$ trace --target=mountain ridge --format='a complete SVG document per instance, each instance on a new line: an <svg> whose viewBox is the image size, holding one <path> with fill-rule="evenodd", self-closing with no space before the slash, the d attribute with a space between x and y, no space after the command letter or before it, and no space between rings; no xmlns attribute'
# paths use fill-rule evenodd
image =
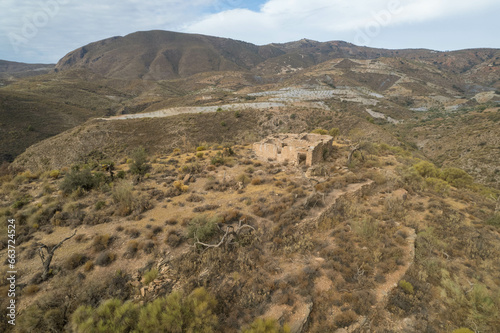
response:
<svg viewBox="0 0 500 333"><path fill-rule="evenodd" d="M464 72L477 65L492 58L499 59L500 50L486 48L461 50L445 52L423 49L403 49L397 50L373 48L355 45L344 41L336 41L320 42L307 39L285 43L273 43L259 46L247 42L198 34L191 34L157 30L136 32L122 37L113 37L85 45L65 55L55 66L56 72L74 68L87 68L107 77L127 79L139 78L153 80L171 79L190 76L201 72L236 70L264 72L278 61L283 65L294 64L302 68L312 66L334 58L376 59L382 57L397 57L429 61L445 68ZM457 59L465 55L467 59L463 60Z"/></svg>

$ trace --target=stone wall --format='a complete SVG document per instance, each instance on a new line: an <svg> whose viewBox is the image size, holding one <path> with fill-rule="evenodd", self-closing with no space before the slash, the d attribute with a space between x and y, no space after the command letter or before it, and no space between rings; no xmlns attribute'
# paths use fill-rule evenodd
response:
<svg viewBox="0 0 500 333"><path fill-rule="evenodd" d="M333 140L332 136L305 133L300 134L278 134L267 138L257 143L253 143L253 149L259 157L266 160L270 159L279 162L283 162L287 161L294 164L299 164L303 161L306 166L310 166L322 162L327 155L333 150L332 146ZM301 160L301 156L305 156L304 161Z"/></svg>

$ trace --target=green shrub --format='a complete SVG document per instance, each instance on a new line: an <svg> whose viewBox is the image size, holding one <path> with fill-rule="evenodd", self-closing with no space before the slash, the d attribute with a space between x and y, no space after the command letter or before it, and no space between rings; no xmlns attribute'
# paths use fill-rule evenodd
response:
<svg viewBox="0 0 500 333"><path fill-rule="evenodd" d="M236 179L239 183L240 182L245 185L249 183L250 183L251 179L245 174L243 173L239 175Z"/></svg>
<svg viewBox="0 0 500 333"><path fill-rule="evenodd" d="M25 195L20 196L14 200L14 203L12 204L12 208L18 209L21 208L31 202L32 198L29 194L25 194Z"/></svg>
<svg viewBox="0 0 500 333"><path fill-rule="evenodd" d="M421 190L423 188L424 184L424 180L423 178L415 168L411 167L402 172L402 175L403 181L411 187L415 189Z"/></svg>
<svg viewBox="0 0 500 333"><path fill-rule="evenodd" d="M405 292L409 294L413 294L414 293L414 289L412 284L411 283L406 281L407 280L400 280L398 284L400 288L402 288Z"/></svg>
<svg viewBox="0 0 500 333"><path fill-rule="evenodd" d="M16 322L16 332L28 333L29 332L64 332L65 321L64 308L52 308L44 309L38 304L33 304L24 310L22 314Z"/></svg>
<svg viewBox="0 0 500 333"><path fill-rule="evenodd" d="M60 171L58 170L53 170L49 172L49 176L54 179L55 179L59 178L60 174Z"/></svg>
<svg viewBox="0 0 500 333"><path fill-rule="evenodd" d="M500 213L496 213L488 219L486 221L487 224L500 228Z"/></svg>
<svg viewBox="0 0 500 333"><path fill-rule="evenodd" d="M440 176L440 170L433 164L429 162L425 161L421 161L412 166L421 176L425 178L430 177L434 177L436 178Z"/></svg>
<svg viewBox="0 0 500 333"><path fill-rule="evenodd" d="M460 329L453 330L453 332L451 333L474 333L473 331L467 328L458 328Z"/></svg>
<svg viewBox="0 0 500 333"><path fill-rule="evenodd" d="M196 151L202 151L206 150L206 147L204 146L198 146L196 149Z"/></svg>
<svg viewBox="0 0 500 333"><path fill-rule="evenodd" d="M96 211L99 210L100 210L106 206L106 202L104 201L99 201L95 203L94 208Z"/></svg>
<svg viewBox="0 0 500 333"><path fill-rule="evenodd" d="M215 298L206 292L205 288L196 288L187 298L183 298L179 292L174 292L164 298L160 298L142 308L139 317L137 327L139 332L156 332L160 331L175 332L188 332L192 333L201 332L211 333L216 331L218 319L214 313L216 304Z"/></svg>
<svg viewBox="0 0 500 333"><path fill-rule="evenodd" d="M147 285L153 281L158 277L158 270L154 268L152 268L144 274L143 279L143 284L146 285Z"/></svg>
<svg viewBox="0 0 500 333"><path fill-rule="evenodd" d="M179 168L179 172L183 175L188 174L195 174L200 172L203 170L203 166L197 162L192 163L186 164ZM201 152L197 153L199 154L201 153L203 157L203 153Z"/></svg>
<svg viewBox="0 0 500 333"><path fill-rule="evenodd" d="M461 169L450 167L452 168L447 168L443 169L442 176L442 178L450 184L458 188L463 188L468 186L472 184L473 182L473 178L468 173Z"/></svg>
<svg viewBox="0 0 500 333"><path fill-rule="evenodd" d="M183 332L184 323L183 319L182 295L178 292L173 292L168 296L159 298L143 307L140 312L139 319L137 325L138 331L146 333L153 333L158 332L161 327L165 331L176 333L177 332Z"/></svg>
<svg viewBox="0 0 500 333"><path fill-rule="evenodd" d="M129 302L124 303L117 299L111 299L104 302L95 309L90 306L80 306L71 316L70 325L73 331L78 333L89 332L140 332L144 333L163 332L179 333L184 332L195 333L199 332L208 333L217 332L218 318L214 313L216 305L216 299L206 292L205 288L197 288L188 297L183 298L181 293L177 291L172 293L166 297L161 297L146 305L142 306Z"/></svg>
<svg viewBox="0 0 500 333"><path fill-rule="evenodd" d="M328 132L329 135L335 138L336 137L340 135L340 131L339 128L331 128Z"/></svg>
<svg viewBox="0 0 500 333"><path fill-rule="evenodd" d="M437 193L442 194L446 193L450 186L447 182L441 179L432 177L425 178L425 182L428 188Z"/></svg>
<svg viewBox="0 0 500 333"><path fill-rule="evenodd" d="M187 229L187 237L190 238L197 239L203 242L208 240L213 237L216 233L218 229L218 223L222 222L222 218L218 216L208 217L205 215L200 215L193 218L189 223Z"/></svg>
<svg viewBox="0 0 500 333"><path fill-rule="evenodd" d="M80 170L77 168L73 168L64 178L60 186L61 190L66 194L69 194L76 190L80 189L85 191L89 191L99 185L99 180L95 178L90 169L86 169Z"/></svg>
<svg viewBox="0 0 500 333"><path fill-rule="evenodd" d="M216 165L217 166L226 164L225 163L225 159L220 151L213 157L212 156L211 163L212 165Z"/></svg>
<svg viewBox="0 0 500 333"><path fill-rule="evenodd" d="M320 128L316 128L318 129L313 129L315 130L311 131L311 133L316 134L324 135L328 134L328 131L324 129Z"/></svg>
<svg viewBox="0 0 500 333"><path fill-rule="evenodd" d="M71 325L74 332L132 332L136 327L139 316L139 310L138 306L130 302L123 303L121 300L115 299L110 299L101 304L96 310L89 306L81 306L75 311L71 317Z"/></svg>
<svg viewBox="0 0 500 333"><path fill-rule="evenodd" d="M277 322L277 321L271 318L266 318L264 319L258 318L251 323L249 327L245 328L240 332L245 333L290 333L290 328L285 324L282 328Z"/></svg>
<svg viewBox="0 0 500 333"><path fill-rule="evenodd" d="M140 175L138 176L143 176L150 170L151 166L147 162L147 154L144 148L140 147L133 151L131 155L133 161L130 165L130 172L133 174Z"/></svg>

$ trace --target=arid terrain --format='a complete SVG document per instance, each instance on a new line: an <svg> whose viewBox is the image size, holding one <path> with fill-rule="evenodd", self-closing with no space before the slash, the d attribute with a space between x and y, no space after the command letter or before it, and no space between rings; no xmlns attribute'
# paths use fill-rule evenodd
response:
<svg viewBox="0 0 500 333"><path fill-rule="evenodd" d="M386 50L360 47L344 42L321 43L309 40L261 46L215 37L152 31L98 41L69 53L55 65L28 65L0 62L0 136L2 165L0 169L0 255L8 262L8 219L16 220L17 323L14 329L2 321L0 331L31 332L448 332L497 332L500 328L500 131L500 49L482 49L441 52L426 50ZM313 133L332 136L333 143L309 169L300 159L281 161L259 155L251 145L277 133ZM8 293L7 265L2 266L0 293Z"/></svg>

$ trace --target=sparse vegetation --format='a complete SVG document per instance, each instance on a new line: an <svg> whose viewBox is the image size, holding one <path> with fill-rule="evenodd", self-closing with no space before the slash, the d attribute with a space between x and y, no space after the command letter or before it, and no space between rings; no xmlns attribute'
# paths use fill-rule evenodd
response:
<svg viewBox="0 0 500 333"><path fill-rule="evenodd" d="M150 170L151 166L147 162L147 154L144 148L140 147L133 151L131 155L133 161L130 165L130 171L131 173L142 177L146 175L146 173Z"/></svg>
<svg viewBox="0 0 500 333"><path fill-rule="evenodd" d="M460 76L446 68L460 64L459 53L449 53L447 65L417 58L375 56L369 61L332 61L327 75L310 68L306 89L298 88L304 75L282 72L279 84L272 75L261 76L206 73L157 82L113 79L112 89L99 74L73 92L93 97L83 104L67 90L66 118L86 113L83 107L101 112L105 103L109 117L122 110L129 117L143 110L159 110L173 106L210 105L204 111L150 119L92 121L30 149L11 165L0 167L0 219L14 218L22 272L18 296L21 305L16 332L109 331L154 332L286 332L304 323L307 332L332 332L344 327L348 330L446 332L460 331L495 332L500 326L498 272L500 252L499 233L497 143L498 106L491 102L464 101L472 96ZM336 137L329 158L308 170L306 166L260 159L253 153L251 144L275 133L300 133L310 131ZM67 70L63 81L60 73L7 85L0 90L25 89L33 99L43 89L51 99L57 84L71 84L75 72ZM266 107L263 112L226 106L232 98L267 101L282 94L300 101L302 94L309 99L280 108ZM69 228L80 232L58 252L44 279L30 268L40 264L38 252L41 242L49 249L66 236ZM377 105L367 106L356 101L381 92L381 87L390 88L390 98L377 97ZM38 135L52 124L39 124L27 132L28 121L20 127L26 136ZM8 251L7 226L0 223L0 255ZM482 65L471 57L476 72L467 76L472 88ZM320 105L318 90L328 95L335 85L334 96ZM464 97L453 107L451 87ZM6 291L6 270L0 270L0 289ZM445 105L437 102L442 92L450 99ZM259 70L266 72L273 61L266 61ZM411 92L411 96L396 96L400 91ZM13 102L2 98L8 111ZM476 58L491 57L482 50ZM411 80L398 81L402 72ZM263 81L259 88L252 86L252 81ZM409 61L413 72L404 72ZM391 75L382 72L394 66ZM279 322L267 318L280 315ZM311 75L319 79L319 89ZM87 146L75 149L83 141Z"/></svg>
<svg viewBox="0 0 500 333"><path fill-rule="evenodd" d="M68 195L74 191L80 190L89 191L94 188L98 186L100 179L91 173L90 169L86 168L82 169L75 167L70 172L66 174L60 186L61 190Z"/></svg>

